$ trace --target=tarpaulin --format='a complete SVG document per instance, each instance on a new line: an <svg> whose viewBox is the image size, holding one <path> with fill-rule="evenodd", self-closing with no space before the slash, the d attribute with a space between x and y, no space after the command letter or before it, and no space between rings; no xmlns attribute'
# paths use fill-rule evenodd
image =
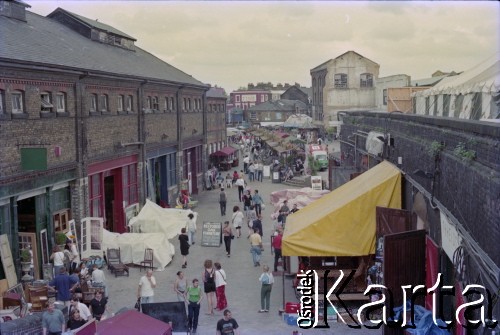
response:
<svg viewBox="0 0 500 335"><path fill-rule="evenodd" d="M172 327L168 324L164 322L147 315L134 310L130 310L119 314L111 318L100 321L97 325L97 334L112 335L134 334L138 335L142 334L147 335L165 335L172 334Z"/></svg>
<svg viewBox="0 0 500 335"><path fill-rule="evenodd" d="M313 202L287 218L282 244L282 253L286 256L361 256L375 253L376 227L376 206L401 209L401 174L399 169L389 162L384 161L352 180L319 199Z"/></svg>

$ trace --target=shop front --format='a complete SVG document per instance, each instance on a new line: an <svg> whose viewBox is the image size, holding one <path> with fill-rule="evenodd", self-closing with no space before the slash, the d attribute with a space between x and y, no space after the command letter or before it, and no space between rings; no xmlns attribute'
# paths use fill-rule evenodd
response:
<svg viewBox="0 0 500 335"><path fill-rule="evenodd" d="M186 182L189 194L198 194L200 187L199 182L201 182L201 177L203 170L203 145L201 140L199 141L194 141L183 144L184 149L183 152L183 178Z"/></svg>
<svg viewBox="0 0 500 335"><path fill-rule="evenodd" d="M127 232L125 211L130 206L138 204L138 192L139 178L138 173L137 154L113 160L92 164L88 167L89 183L89 195L90 217L100 217L104 219L104 228L110 231L121 233Z"/></svg>
<svg viewBox="0 0 500 335"><path fill-rule="evenodd" d="M164 148L148 152L147 155L147 198L159 205L163 207L167 207L175 204L175 195L172 190L177 186L177 173L176 166L177 154L175 146L168 148Z"/></svg>

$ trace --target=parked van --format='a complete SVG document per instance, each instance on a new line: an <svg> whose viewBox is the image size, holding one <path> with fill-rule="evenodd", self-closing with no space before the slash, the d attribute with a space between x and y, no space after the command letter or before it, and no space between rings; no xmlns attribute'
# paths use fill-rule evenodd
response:
<svg viewBox="0 0 500 335"><path fill-rule="evenodd" d="M322 148L322 146L318 145L309 145L309 153L312 157L313 155L314 160L318 162L320 167L320 170L324 170L328 168L328 155L327 151Z"/></svg>

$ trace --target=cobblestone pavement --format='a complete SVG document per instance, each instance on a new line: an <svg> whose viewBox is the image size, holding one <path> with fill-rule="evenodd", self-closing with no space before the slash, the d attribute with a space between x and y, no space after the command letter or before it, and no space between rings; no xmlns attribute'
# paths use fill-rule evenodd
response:
<svg viewBox="0 0 500 335"><path fill-rule="evenodd" d="M233 205L243 205L238 201L237 188L231 188L227 190L228 200L226 217L221 217L219 208L218 199L219 190L203 191L197 198L199 205L195 210L199 213L197 225L198 229L195 245L191 247L187 262L189 266L184 271L189 283L193 278L201 279L204 259L211 259L220 262L226 271L228 284L226 288L228 307L239 324L242 335L258 334L271 335L292 334L295 329L303 334L331 334L335 333L350 334L381 334L380 330L371 331L367 329L352 329L342 324L334 322L329 323L331 328L306 330L286 324L278 313L283 304L283 293L286 301L297 302L292 285L292 279L285 277L283 292L282 276L276 276L271 295L271 307L269 313L258 313L260 306L260 284L258 280L261 273L261 267L254 267L252 262L249 243L247 237L248 229L242 229L242 237L233 239L231 258L226 257L224 246L218 247L202 247L199 243L201 239L201 227L203 221L214 222L230 221ZM115 312L124 307L133 307L136 300L137 286L140 278L145 272L140 273L138 268L130 268L130 277L114 277L106 270L109 293L109 304L111 311ZM177 301L173 288L177 270L181 270L181 259L178 240L174 238L170 241L175 247L175 255L171 263L162 271L154 271L158 286L155 290L155 302L166 302ZM271 243L270 236L273 230L273 223L269 216L271 212L269 201L269 194L273 191L284 188L283 184L273 184L269 178L261 182L250 182L249 185L253 190L257 188L265 200L268 207L263 211L264 249L262 256L261 265L268 264L272 267L274 257L271 253ZM201 307L198 331L200 335L215 334L216 323L222 316L222 312L215 312L214 316L206 315L207 305L205 297Z"/></svg>

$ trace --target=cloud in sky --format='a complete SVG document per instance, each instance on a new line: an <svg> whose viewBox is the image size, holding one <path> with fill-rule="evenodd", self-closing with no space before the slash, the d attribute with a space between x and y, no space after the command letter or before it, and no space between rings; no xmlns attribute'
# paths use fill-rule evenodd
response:
<svg viewBox="0 0 500 335"><path fill-rule="evenodd" d="M31 11L45 16L58 7L112 26L136 38L138 46L203 82L224 87L229 92L250 82L299 83L305 86L311 86L310 69L349 50L353 50L380 64L380 76L407 74L416 79L429 77L435 71L462 71L468 69L499 50L500 30L500 4L494 1L399 2L285 1L269 2L203 1L29 1Z"/></svg>

